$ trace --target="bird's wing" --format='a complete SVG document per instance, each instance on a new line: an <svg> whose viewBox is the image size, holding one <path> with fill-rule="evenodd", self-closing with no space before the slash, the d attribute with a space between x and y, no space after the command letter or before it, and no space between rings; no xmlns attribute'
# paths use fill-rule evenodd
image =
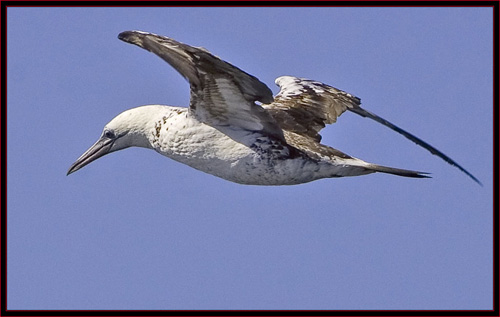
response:
<svg viewBox="0 0 500 317"><path fill-rule="evenodd" d="M340 90L322 83L306 79L289 76L283 76L276 79L276 84L280 87L280 91L272 104L263 105L266 110L273 116L283 130L290 131L310 138L320 142L321 138L318 132L328 124L334 123L339 116L347 110L376 121L397 132L452 165L459 169L479 184L482 184L478 179L452 159L426 142L386 120L360 107L361 101L359 98Z"/></svg>
<svg viewBox="0 0 500 317"><path fill-rule="evenodd" d="M190 111L198 120L214 127L231 137L238 139L249 135L249 132L270 136L280 141L284 142L283 132L272 116L254 101L269 103L273 101L272 92L266 85L253 76L209 53L206 49L194 47L178 42L170 38L161 36L155 34L137 31L127 31L119 34L118 39L134 44L155 54L167 62L189 81L191 90Z"/></svg>
<svg viewBox="0 0 500 317"><path fill-rule="evenodd" d="M327 124L334 123L341 114L348 109L358 107L361 103L359 98L330 86L316 81L289 76L283 76L276 79L276 84L281 88L272 104L262 105L278 122L282 129L300 134L314 139L318 142L321 140L320 131Z"/></svg>

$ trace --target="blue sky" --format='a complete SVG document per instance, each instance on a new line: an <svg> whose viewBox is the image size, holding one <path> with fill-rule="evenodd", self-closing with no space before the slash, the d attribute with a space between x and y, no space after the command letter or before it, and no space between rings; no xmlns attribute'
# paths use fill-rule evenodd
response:
<svg viewBox="0 0 500 317"><path fill-rule="evenodd" d="M7 104L8 309L492 309L492 12L489 8L7 8L8 97ZM379 174L351 178L327 179L296 186L268 187L238 185L195 170L147 150L135 148L111 154L66 177L69 166L98 138L105 124L123 110L146 104L188 105L189 85L172 68L154 55L117 39L118 32L136 29L169 36L185 43L201 46L259 78L276 93L275 78L284 74L319 80L360 97L365 108L401 126L449 155L482 181L482 188L460 171L378 123L347 112L322 132L324 143L372 163L431 172L433 179L411 179Z"/></svg>

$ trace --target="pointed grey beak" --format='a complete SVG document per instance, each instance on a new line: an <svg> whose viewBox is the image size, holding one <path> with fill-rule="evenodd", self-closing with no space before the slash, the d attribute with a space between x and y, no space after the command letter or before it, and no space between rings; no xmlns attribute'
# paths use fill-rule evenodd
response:
<svg viewBox="0 0 500 317"><path fill-rule="evenodd" d="M74 162L68 170L67 175L71 174L71 173L75 172L95 160L109 153L112 146L115 140L103 137L102 137L91 147Z"/></svg>

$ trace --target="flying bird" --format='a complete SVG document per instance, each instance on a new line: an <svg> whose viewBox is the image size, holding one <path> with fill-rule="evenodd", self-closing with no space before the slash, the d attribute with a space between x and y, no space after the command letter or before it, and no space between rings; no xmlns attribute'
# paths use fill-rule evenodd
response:
<svg viewBox="0 0 500 317"><path fill-rule="evenodd" d="M205 49L184 44L167 37L140 31L126 31L118 35L119 40L136 45L157 55L179 72L190 84L190 108L159 105L150 105L138 107L122 112L107 124L97 142L75 161L66 174L71 174L106 154L134 146L152 149L163 155L199 170L236 183L256 185L290 185L310 182L318 179L362 175L379 172L414 178L429 178L428 173L384 166L363 161L321 143L320 131L327 124L334 123L346 110L374 120L401 134L462 171L479 184L479 180L453 160L429 144L382 118L360 107L360 99L348 93L317 81L289 76L278 77L275 82L281 89L274 98L270 89L255 77L213 55Z"/></svg>

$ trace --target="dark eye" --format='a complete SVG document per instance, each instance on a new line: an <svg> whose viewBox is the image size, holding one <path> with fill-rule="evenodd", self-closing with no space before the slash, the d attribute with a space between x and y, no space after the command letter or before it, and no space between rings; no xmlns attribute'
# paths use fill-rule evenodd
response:
<svg viewBox="0 0 500 317"><path fill-rule="evenodd" d="M103 134L104 136L105 137L111 139L115 138L115 135L113 131L109 130L105 130Z"/></svg>

